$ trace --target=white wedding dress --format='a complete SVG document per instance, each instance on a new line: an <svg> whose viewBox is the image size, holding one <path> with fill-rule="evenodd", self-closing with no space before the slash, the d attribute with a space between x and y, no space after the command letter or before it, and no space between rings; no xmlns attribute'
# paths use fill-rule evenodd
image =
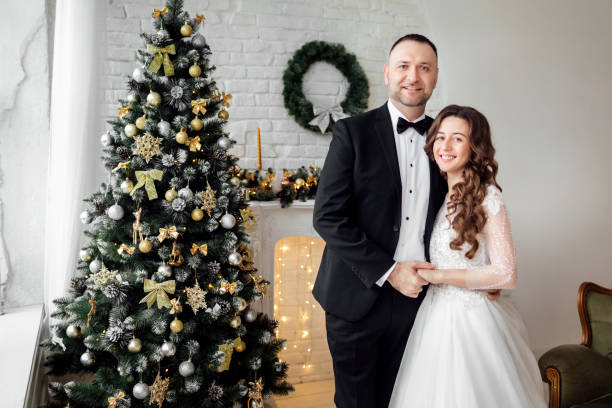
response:
<svg viewBox="0 0 612 408"><path fill-rule="evenodd" d="M466 285L470 290L447 285L431 285L420 307L403 356L389 407L398 408L546 408L544 389L535 358L528 345L526 329L518 312L509 300L503 296L495 301L488 300L485 293L473 289L483 289L511 287L516 278L516 256L505 206L499 189L489 185L483 204L488 217L482 232L478 235L479 249L471 261L464 256L470 246L465 244L461 251L452 250L449 245L456 235L447 218L447 200L439 212L432 232L430 250L432 263L440 269L467 269Z"/></svg>

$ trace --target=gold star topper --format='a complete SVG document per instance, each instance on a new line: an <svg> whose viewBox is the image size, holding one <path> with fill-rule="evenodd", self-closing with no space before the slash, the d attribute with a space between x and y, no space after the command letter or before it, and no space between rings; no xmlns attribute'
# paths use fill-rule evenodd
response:
<svg viewBox="0 0 612 408"><path fill-rule="evenodd" d="M199 285L198 281L196 279L195 285L190 288L186 288L185 291L187 295L187 299L186 303L192 307L194 314L197 314L198 310L207 308L206 300L205 296L207 292L202 290Z"/></svg>
<svg viewBox="0 0 612 408"><path fill-rule="evenodd" d="M170 378L162 379L158 371L155 381L151 387L151 393L149 403L150 404L156 403L160 408L162 407L162 404L166 396L169 384Z"/></svg>
<svg viewBox="0 0 612 408"><path fill-rule="evenodd" d="M143 136L136 136L135 138L137 146L135 154L142 156L145 160L148 164L152 157L157 156L162 154L160 147L160 145L163 139L154 137L151 134L147 133Z"/></svg>

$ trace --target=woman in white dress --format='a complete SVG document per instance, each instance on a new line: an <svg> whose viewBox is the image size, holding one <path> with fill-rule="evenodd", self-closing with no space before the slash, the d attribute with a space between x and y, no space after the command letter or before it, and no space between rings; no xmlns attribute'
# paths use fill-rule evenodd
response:
<svg viewBox="0 0 612 408"><path fill-rule="evenodd" d="M435 161L448 181L449 193L435 220L430 243L431 261L438 269L417 271L430 284L413 326L396 380L389 408L404 408L545 408L544 389L535 358L528 345L526 329L518 312L508 299L488 300L484 289L512 289L517 281L516 255L507 214L500 188L495 179L497 172L489 125L485 117L473 108L450 105L442 110L429 129L425 151Z"/></svg>

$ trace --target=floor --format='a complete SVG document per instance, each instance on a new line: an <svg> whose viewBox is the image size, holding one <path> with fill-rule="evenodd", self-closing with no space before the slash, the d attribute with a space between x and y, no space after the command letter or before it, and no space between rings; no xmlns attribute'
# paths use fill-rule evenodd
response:
<svg viewBox="0 0 612 408"><path fill-rule="evenodd" d="M322 381L294 384L295 391L293 394L286 396L275 396L274 398L277 408L333 408L334 406L333 402L334 384L333 380Z"/></svg>

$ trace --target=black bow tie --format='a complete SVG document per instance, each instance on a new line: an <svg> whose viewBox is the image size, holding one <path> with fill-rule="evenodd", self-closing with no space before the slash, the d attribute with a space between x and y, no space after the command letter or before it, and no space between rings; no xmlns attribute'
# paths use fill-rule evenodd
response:
<svg viewBox="0 0 612 408"><path fill-rule="evenodd" d="M412 126L420 135L424 135L427 132L428 128L426 124L427 121L423 119L417 122L410 122L400 117L398 120L396 128L399 135L400 134Z"/></svg>

